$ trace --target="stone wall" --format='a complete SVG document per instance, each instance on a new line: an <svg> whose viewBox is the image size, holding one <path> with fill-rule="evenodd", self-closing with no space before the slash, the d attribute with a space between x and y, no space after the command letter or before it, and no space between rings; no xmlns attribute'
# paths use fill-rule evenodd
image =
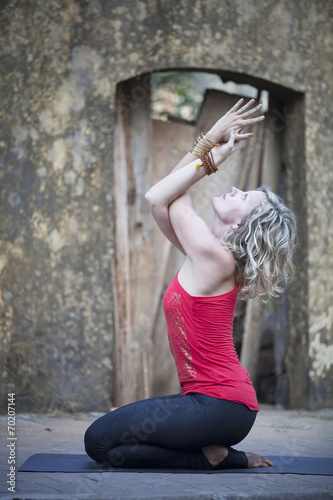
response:
<svg viewBox="0 0 333 500"><path fill-rule="evenodd" d="M211 71L240 82L254 83L286 103L286 131L287 199L300 218L301 244L298 255L298 274L291 288L289 310L291 329L288 356L288 371L291 383L290 406L314 408L333 405L333 368L332 323L333 319L332 254L333 227L331 223L333 182L332 155L332 3L328 0L313 2L309 0L242 0L120 1L48 0L35 2L14 0L1 2L0 48L1 115L0 160L1 186L1 250L0 263L2 324L1 329L2 373L1 390L4 404L9 386L16 391L19 411L72 410L108 410L112 387L113 304L111 267L113 248L113 140L117 83L141 74L170 69ZM141 94L138 88L122 106L134 106Z"/></svg>

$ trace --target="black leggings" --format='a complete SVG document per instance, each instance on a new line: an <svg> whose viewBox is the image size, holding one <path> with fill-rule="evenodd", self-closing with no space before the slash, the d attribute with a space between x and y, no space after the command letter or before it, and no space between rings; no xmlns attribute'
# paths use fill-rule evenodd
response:
<svg viewBox="0 0 333 500"><path fill-rule="evenodd" d="M250 409L245 405L196 393L192 393L185 396L179 394L148 399L129 404L107 414L96 420L87 430L85 434L85 445L87 454L96 461L115 467L134 468L168 468L211 469L212 467L202 451L202 447L217 444L231 446L243 440L253 426L257 412Z"/></svg>

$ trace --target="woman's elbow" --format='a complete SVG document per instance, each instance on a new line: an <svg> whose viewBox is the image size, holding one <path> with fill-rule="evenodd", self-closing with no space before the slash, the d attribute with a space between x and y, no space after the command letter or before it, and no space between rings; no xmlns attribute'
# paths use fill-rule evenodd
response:
<svg viewBox="0 0 333 500"><path fill-rule="evenodd" d="M145 197L145 199L151 210L152 209L167 206L166 202L165 201L159 194L159 196L155 193L153 188L151 188L146 192Z"/></svg>
<svg viewBox="0 0 333 500"><path fill-rule="evenodd" d="M151 192L151 189L149 189L145 194L145 199L147 203L150 206L148 207L152 207L153 206L155 202L154 201L154 197Z"/></svg>
<svg viewBox="0 0 333 500"><path fill-rule="evenodd" d="M154 187L148 190L145 195L145 199L151 211L156 210L163 210L168 209L169 205L169 201L159 189L155 191Z"/></svg>

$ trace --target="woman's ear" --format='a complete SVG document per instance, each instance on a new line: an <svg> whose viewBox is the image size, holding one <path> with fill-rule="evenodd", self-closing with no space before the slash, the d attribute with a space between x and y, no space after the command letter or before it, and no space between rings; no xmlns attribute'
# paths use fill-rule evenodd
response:
<svg viewBox="0 0 333 500"><path fill-rule="evenodd" d="M232 224L231 229L235 230L236 229L240 226L240 222L234 222L236 223Z"/></svg>

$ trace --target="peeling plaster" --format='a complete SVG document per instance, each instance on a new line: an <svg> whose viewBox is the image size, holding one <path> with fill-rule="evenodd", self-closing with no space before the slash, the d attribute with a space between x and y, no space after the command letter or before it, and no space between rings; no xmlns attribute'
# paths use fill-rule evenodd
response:
<svg viewBox="0 0 333 500"><path fill-rule="evenodd" d="M41 167L37 169L37 173L38 177L41 177L39 178L43 179L47 177L47 169L45 167Z"/></svg>
<svg viewBox="0 0 333 500"><path fill-rule="evenodd" d="M20 260L24 258L24 252L22 248L20 246L20 241L15 242L15 244L13 244L9 242L6 244L8 252L11 256L18 260Z"/></svg>
<svg viewBox="0 0 333 500"><path fill-rule="evenodd" d="M16 207L20 205L21 203L21 197L18 193L14 192L13 192L9 194L8 199L9 202L12 207Z"/></svg>
<svg viewBox="0 0 333 500"><path fill-rule="evenodd" d="M69 76L63 83L56 93L55 99L51 108L42 110L39 116L40 125L46 134L54 136L64 132L71 122L71 116L72 112L79 112L83 110L85 106L85 92L92 89L106 98L111 95L111 86L109 80L99 71L102 64L102 59L95 50L84 46L76 46L72 52L72 59L70 67L71 71ZM21 136L25 137L27 132L21 130Z"/></svg>
<svg viewBox="0 0 333 500"><path fill-rule="evenodd" d="M331 305L328 309L329 310L325 311L322 315L321 314L311 326L309 330L310 335L312 336L324 329L328 330L326 331L331 331L333 324L333 305Z"/></svg>
<svg viewBox="0 0 333 500"><path fill-rule="evenodd" d="M78 229L78 225L77 220L73 217L69 217L68 226L70 232L76 234Z"/></svg>
<svg viewBox="0 0 333 500"><path fill-rule="evenodd" d="M333 364L333 345L329 345L320 342L320 333L316 333L314 340L310 344L309 353L312 363L312 368L309 374L311 379L316 379L325 376L325 372L330 369Z"/></svg>
<svg viewBox="0 0 333 500"><path fill-rule="evenodd" d="M71 148L73 167L76 172L80 173L84 172L87 168L91 166L92 161L93 157L92 147L96 140L96 135L86 119L82 119L79 123L81 128L72 136L68 138L67 143L70 150Z"/></svg>
<svg viewBox="0 0 333 500"><path fill-rule="evenodd" d="M0 275L2 271L3 270L7 263L7 259L6 255L0 255Z"/></svg>
<svg viewBox="0 0 333 500"><path fill-rule="evenodd" d="M55 115L64 115L69 114L73 111L79 112L84 108L85 104L85 99L83 90L76 85L74 81L65 81L58 91L53 109Z"/></svg>
<svg viewBox="0 0 333 500"><path fill-rule="evenodd" d="M55 230L51 231L46 238L46 240L48 244L51 251L56 253L64 247L66 243L66 238L64 237L55 229Z"/></svg>
<svg viewBox="0 0 333 500"><path fill-rule="evenodd" d="M48 135L55 136L61 133L63 130L59 121L52 113L50 110L44 110L40 113L39 118L40 124L42 128Z"/></svg>
<svg viewBox="0 0 333 500"><path fill-rule="evenodd" d="M75 187L75 195L77 196L81 196L85 193L86 189L86 185L83 179L78 179L78 180Z"/></svg>
<svg viewBox="0 0 333 500"><path fill-rule="evenodd" d="M65 172L64 177L64 183L67 185L74 185L76 181L77 175L73 170L68 170L70 171Z"/></svg>
<svg viewBox="0 0 333 500"><path fill-rule="evenodd" d="M38 212L34 212L32 219L32 223L34 235L35 238L42 239L46 238L48 234L49 228L49 223L42 214Z"/></svg>
<svg viewBox="0 0 333 500"><path fill-rule="evenodd" d="M14 137L21 142L23 142L29 138L30 137L35 140L38 136L37 130L32 127L28 128L22 127L21 128L13 130L12 135L13 133L13 137Z"/></svg>
<svg viewBox="0 0 333 500"><path fill-rule="evenodd" d="M59 171L63 170L66 160L67 151L66 144L65 140L61 138L53 142L52 147L49 153L48 159L52 164L53 168L55 171Z"/></svg>
<svg viewBox="0 0 333 500"><path fill-rule="evenodd" d="M24 158L25 152L24 148L19 146L15 146L11 148L11 152L18 158L16 159L20 159Z"/></svg>

